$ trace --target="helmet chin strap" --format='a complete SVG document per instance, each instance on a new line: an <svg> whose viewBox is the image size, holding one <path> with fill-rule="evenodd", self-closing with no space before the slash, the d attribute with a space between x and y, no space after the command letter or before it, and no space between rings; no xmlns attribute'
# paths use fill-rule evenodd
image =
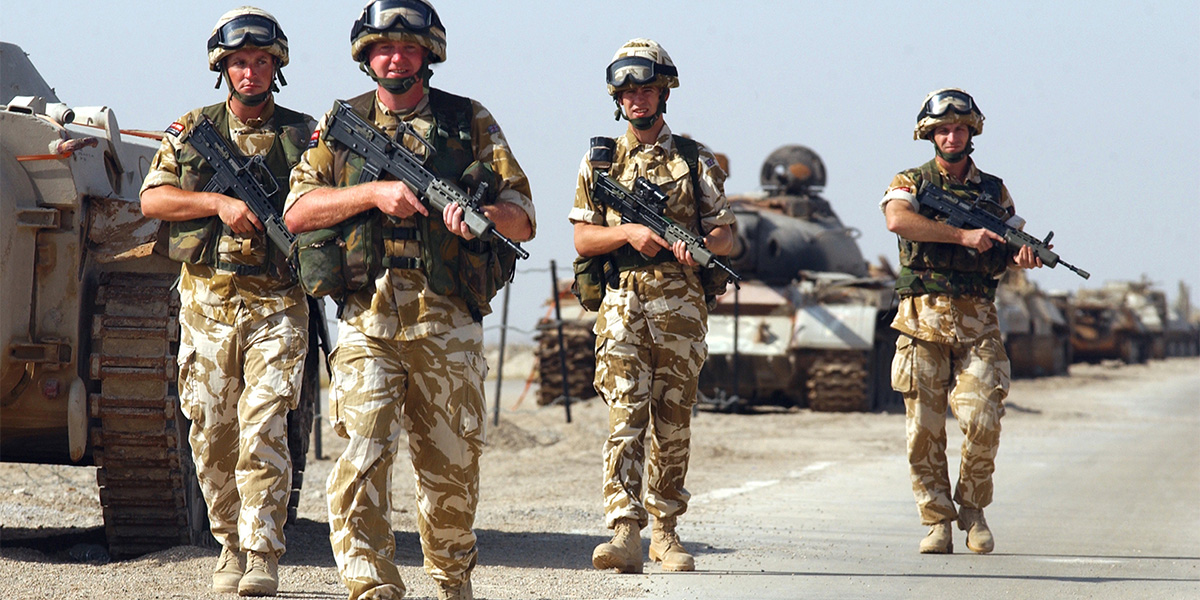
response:
<svg viewBox="0 0 1200 600"><path fill-rule="evenodd" d="M410 90L418 80L427 81L432 77L433 73L427 62L423 63L421 68L417 74L401 78L387 78L377 76L370 68L367 61L359 62L360 69L379 85L392 94L403 94Z"/></svg>
<svg viewBox="0 0 1200 600"><path fill-rule="evenodd" d="M974 151L973 142L968 142L968 143L965 149L959 152L953 153L947 153L940 149L935 142L935 145L934 143L936 155L949 163L956 163L968 157Z"/></svg>
<svg viewBox="0 0 1200 600"><path fill-rule="evenodd" d="M280 91L273 79L268 90L258 94L249 95L243 94L235 89L229 77L226 69L222 68L218 80L217 85L218 89L222 78L226 81L231 95L244 105L254 107L262 105L272 93Z"/></svg>
<svg viewBox="0 0 1200 600"><path fill-rule="evenodd" d="M622 109L620 101L620 94L614 95L613 98L618 107L614 114L614 120L619 120L623 118L628 121L635 129L644 131L652 128L657 121L659 116L666 114L666 100L667 92L665 87L660 93L660 100L658 110L652 115L647 117L629 118Z"/></svg>

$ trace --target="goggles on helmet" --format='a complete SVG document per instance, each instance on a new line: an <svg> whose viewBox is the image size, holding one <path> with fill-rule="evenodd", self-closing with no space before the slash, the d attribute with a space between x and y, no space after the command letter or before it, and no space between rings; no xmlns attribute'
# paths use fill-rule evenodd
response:
<svg viewBox="0 0 1200 600"><path fill-rule="evenodd" d="M378 0L366 8L352 27L351 36L352 41L359 37L364 29L376 32L384 31L394 28L398 23L405 29L415 32L422 32L434 27L443 27L437 13L424 3L417 0Z"/></svg>
<svg viewBox="0 0 1200 600"><path fill-rule="evenodd" d="M923 106L918 116L918 120L928 117L940 117L951 111L961 115L967 115L973 112L980 112L970 95L956 90L947 90L936 94L930 97Z"/></svg>
<svg viewBox="0 0 1200 600"><path fill-rule="evenodd" d="M226 49L237 49L248 43L254 46L265 47L270 46L279 40L287 41L287 37L274 21L261 15L248 14L237 16L224 24L208 39L208 49L211 51L219 46Z"/></svg>
<svg viewBox="0 0 1200 600"><path fill-rule="evenodd" d="M606 72L607 83L615 88L619 88L631 83L637 85L646 85L654 82L659 75L678 77L677 69L672 66L659 64L647 58L634 56L628 56L615 61L608 66Z"/></svg>

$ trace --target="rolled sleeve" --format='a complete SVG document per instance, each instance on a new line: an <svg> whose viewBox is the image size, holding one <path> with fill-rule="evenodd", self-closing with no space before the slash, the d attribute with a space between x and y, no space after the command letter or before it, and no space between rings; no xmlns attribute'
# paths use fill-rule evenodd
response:
<svg viewBox="0 0 1200 600"><path fill-rule="evenodd" d="M285 202L284 213L301 197L307 193L319 188L332 186L334 182L334 157L322 134L329 116L325 114L317 125L311 138L317 143L310 143L310 147L303 153L300 160L292 169L289 180L289 192Z"/></svg>
<svg viewBox="0 0 1200 600"><path fill-rule="evenodd" d="M585 156L580 166L574 202L568 218L571 223L584 223L604 226L605 222L603 215L597 210L592 198L593 174L591 165Z"/></svg>
<svg viewBox="0 0 1200 600"><path fill-rule="evenodd" d="M159 148L152 160L149 171L142 184L139 194L149 189L165 185L181 188L180 169L178 158L182 145L179 137L180 133L188 128L193 119L190 113L174 123L167 130L163 137Z"/></svg>
<svg viewBox="0 0 1200 600"><path fill-rule="evenodd" d="M902 200L908 202L912 207L914 211L918 211L920 206L916 196L917 185L912 179L903 174L897 174L893 179L879 205L881 212L886 212L886 207L889 202L893 200Z"/></svg>
<svg viewBox="0 0 1200 600"><path fill-rule="evenodd" d="M477 101L472 100L472 107L474 114L472 125L472 136L475 141L475 159L484 163L489 163L501 182L496 201L516 205L527 214L531 228L531 237L536 236L537 226L535 207L533 203L529 181L516 159L500 127L490 112Z"/></svg>

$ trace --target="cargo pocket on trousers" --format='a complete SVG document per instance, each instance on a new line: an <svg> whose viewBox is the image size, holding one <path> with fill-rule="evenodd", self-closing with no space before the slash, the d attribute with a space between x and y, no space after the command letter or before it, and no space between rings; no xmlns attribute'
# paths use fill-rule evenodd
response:
<svg viewBox="0 0 1200 600"><path fill-rule="evenodd" d="M892 362L891 383L893 390L904 395L915 390L915 379L913 355L916 348L913 338L902 334L898 340L895 354Z"/></svg>
<svg viewBox="0 0 1200 600"><path fill-rule="evenodd" d="M196 423L204 414L195 389L196 385L192 376L197 354L195 348L186 348L179 354L177 381L180 406L183 413L191 422Z"/></svg>
<svg viewBox="0 0 1200 600"><path fill-rule="evenodd" d="M332 367L328 389L329 412L328 416L331 427L338 436L344 439L350 439L345 424L342 395L339 385L339 364L336 359L342 347L338 343L329 357L329 363Z"/></svg>
<svg viewBox="0 0 1200 600"><path fill-rule="evenodd" d="M460 386L456 393L457 397L454 408L454 420L459 436L473 445L480 446L485 443L485 410L482 391L482 383L486 377L488 369L485 357L478 353L468 353L464 363L466 370L460 381Z"/></svg>

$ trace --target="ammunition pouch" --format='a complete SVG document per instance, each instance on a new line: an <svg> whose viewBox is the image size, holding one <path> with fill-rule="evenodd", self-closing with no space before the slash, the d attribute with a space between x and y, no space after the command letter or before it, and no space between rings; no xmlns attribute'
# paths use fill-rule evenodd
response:
<svg viewBox="0 0 1200 600"><path fill-rule="evenodd" d="M333 227L306 232L299 235L293 251L292 261L299 275L300 283L306 294L315 297L331 296L339 302L351 293L370 285L383 267L382 245L382 226L378 211L370 210L354 216Z"/></svg>
<svg viewBox="0 0 1200 600"><path fill-rule="evenodd" d="M220 236L223 224L219 218L205 217L203 218L169 222L169 232L168 255L172 260L191 264L206 265L214 263L216 259L216 243Z"/></svg>
<svg viewBox="0 0 1200 600"><path fill-rule="evenodd" d="M601 304L608 285L616 286L615 278L617 270L609 254L586 257L579 256L575 259L573 265L574 280L571 290L586 311L597 311Z"/></svg>

